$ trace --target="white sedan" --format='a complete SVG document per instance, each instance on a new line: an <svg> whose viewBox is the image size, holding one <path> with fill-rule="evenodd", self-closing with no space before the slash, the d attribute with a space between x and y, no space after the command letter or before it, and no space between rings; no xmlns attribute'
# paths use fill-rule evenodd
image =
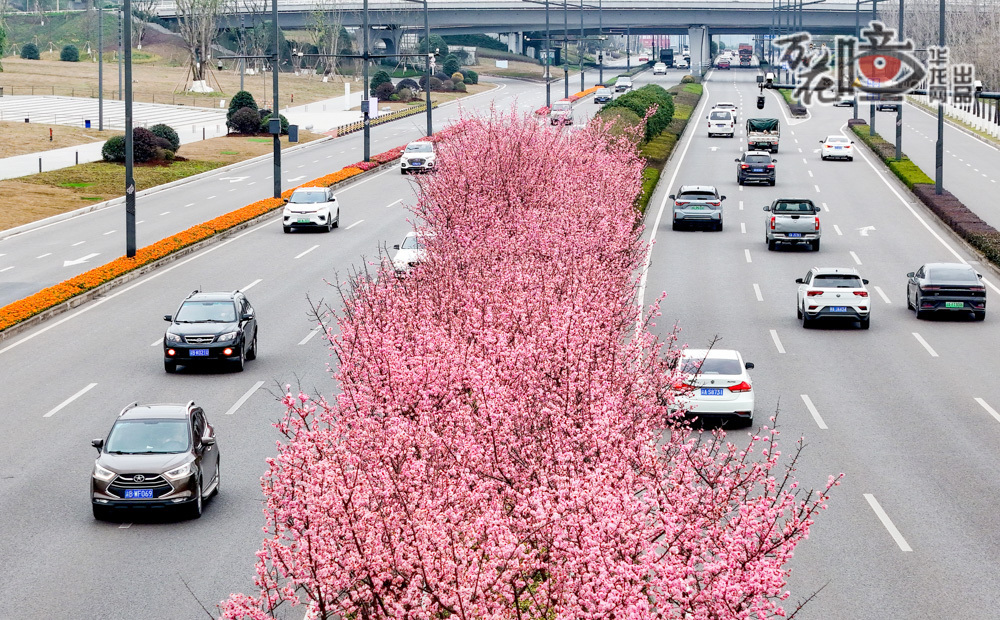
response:
<svg viewBox="0 0 1000 620"><path fill-rule="evenodd" d="M751 378L746 371L754 367L753 363L745 362L738 351L722 349L688 349L683 352L680 362L680 370L683 380L674 387L678 389L675 404L691 415L701 419L720 418L735 420L747 426L752 425L754 410L754 395Z"/></svg>
<svg viewBox="0 0 1000 620"><path fill-rule="evenodd" d="M870 325L870 297L866 286L868 279L862 279L857 270L853 268L824 268L814 267L808 271L805 277L796 279L799 285L797 293L797 316L802 322L804 328L811 326L814 321L825 319L854 322L858 321L862 329L868 329Z"/></svg>
<svg viewBox="0 0 1000 620"><path fill-rule="evenodd" d="M820 141L822 145L820 153L822 160L841 158L853 161L853 146L854 142L842 135L831 135Z"/></svg>

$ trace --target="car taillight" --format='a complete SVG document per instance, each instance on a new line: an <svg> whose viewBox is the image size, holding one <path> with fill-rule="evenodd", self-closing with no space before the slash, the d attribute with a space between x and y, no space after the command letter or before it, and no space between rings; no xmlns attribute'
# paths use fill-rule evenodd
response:
<svg viewBox="0 0 1000 620"><path fill-rule="evenodd" d="M770 164L766 166L769 169L773 169L775 168L774 164Z"/></svg>
<svg viewBox="0 0 1000 620"><path fill-rule="evenodd" d="M976 292L980 292L985 291L985 287L979 286L974 286L969 288L970 291Z"/></svg>
<svg viewBox="0 0 1000 620"><path fill-rule="evenodd" d="M772 215L770 222L770 228L771 230L775 230L775 222L776 218L773 216Z"/></svg>
<svg viewBox="0 0 1000 620"><path fill-rule="evenodd" d="M741 169L745 170L749 168L749 165L745 164L741 164Z"/></svg>
<svg viewBox="0 0 1000 620"><path fill-rule="evenodd" d="M926 285L922 287L921 286L921 290L927 291L928 290L940 290L941 288L940 286L936 286Z"/></svg>
<svg viewBox="0 0 1000 620"><path fill-rule="evenodd" d="M868 292L866 291L854 291L854 295L856 296L863 297L868 297Z"/></svg>
<svg viewBox="0 0 1000 620"><path fill-rule="evenodd" d="M721 201L712 201L708 203L710 204L717 207L721 206Z"/></svg>
<svg viewBox="0 0 1000 620"><path fill-rule="evenodd" d="M687 201L677 200L679 201L675 201L675 205L678 206L682 206L688 204L688 201Z"/></svg>
<svg viewBox="0 0 1000 620"><path fill-rule="evenodd" d="M694 386L688 384L683 382L677 382L672 385L673 389L680 391L685 391L694 389Z"/></svg>
<svg viewBox="0 0 1000 620"><path fill-rule="evenodd" d="M728 389L732 392L747 392L751 391L751 387L748 383L744 381L736 385L730 386Z"/></svg>
<svg viewBox="0 0 1000 620"><path fill-rule="evenodd" d="M819 290L810 290L805 294L810 297L821 295L823 294L823 291Z"/></svg>
<svg viewBox="0 0 1000 620"><path fill-rule="evenodd" d="M815 220L815 230L818 231L820 230L820 221L818 217L816 217Z"/></svg>

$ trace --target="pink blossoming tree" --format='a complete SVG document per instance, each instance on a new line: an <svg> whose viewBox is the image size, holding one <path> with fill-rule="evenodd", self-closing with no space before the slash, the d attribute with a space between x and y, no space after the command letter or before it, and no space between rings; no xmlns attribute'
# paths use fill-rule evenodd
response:
<svg viewBox="0 0 1000 620"><path fill-rule="evenodd" d="M641 162L629 137L612 138L598 125L567 135L528 117L496 113L467 120L438 146L438 171L421 179L417 213L428 258L403 277L384 264L373 277L355 277L328 335L339 362L334 374L341 390L331 402L288 391L280 431L286 436L263 479L267 536L257 558L257 595L233 595L222 604L224 618L264 620L286 601L306 603L314 618L523 619L763 618L784 615L786 564L837 479L817 492L802 492L790 473L799 452L782 460L773 429L764 428L740 449L718 434L702 439L672 413L677 350L652 336L636 304L636 277L646 250L633 202L640 190Z"/></svg>

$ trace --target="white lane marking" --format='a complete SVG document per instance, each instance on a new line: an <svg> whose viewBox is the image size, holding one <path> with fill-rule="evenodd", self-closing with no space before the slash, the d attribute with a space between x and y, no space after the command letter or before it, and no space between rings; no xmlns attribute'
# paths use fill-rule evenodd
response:
<svg viewBox="0 0 1000 620"><path fill-rule="evenodd" d="M46 253L42 255L36 257L36 259L39 259L44 258L51 255L53 253Z"/></svg>
<svg viewBox="0 0 1000 620"><path fill-rule="evenodd" d="M864 496L872 509L902 551L907 552L913 551L912 549L875 498L872 494L864 494Z"/></svg>
<svg viewBox="0 0 1000 620"><path fill-rule="evenodd" d="M770 329L770 334L778 352L778 353L782 354L786 353L779 338L776 330Z"/></svg>
<svg viewBox="0 0 1000 620"><path fill-rule="evenodd" d="M71 244L71 247L75 247L83 244L87 242L85 241L86 240L82 241Z"/></svg>
<svg viewBox="0 0 1000 620"><path fill-rule="evenodd" d="M393 206L402 202L402 199L399 199L387 205L386 204L386 208L389 208Z"/></svg>
<svg viewBox="0 0 1000 620"><path fill-rule="evenodd" d="M807 172L811 179L814 176L812 171L811 170L807 170Z"/></svg>
<svg viewBox="0 0 1000 620"><path fill-rule="evenodd" d="M796 150L798 150L798 152L802 153L803 151L804 150L800 147Z"/></svg>
<svg viewBox="0 0 1000 620"><path fill-rule="evenodd" d="M8 267L1 269L0 268L0 273L5 272L14 268L14 266L8 266Z"/></svg>
<svg viewBox="0 0 1000 620"><path fill-rule="evenodd" d="M128 529L131 527L132 523L122 523L119 527L118 529Z"/></svg>
<svg viewBox="0 0 1000 620"><path fill-rule="evenodd" d="M304 256L310 252L318 248L319 246L320 245L315 245L310 248L302 252L296 256L295 255L294 259L298 259Z"/></svg>
<svg viewBox="0 0 1000 620"><path fill-rule="evenodd" d="M759 302L763 302L763 299L761 290L758 284L754 282L753 287L756 298Z"/></svg>
<svg viewBox="0 0 1000 620"><path fill-rule="evenodd" d="M802 393L801 397L805 405L820 429L824 430L828 430L828 428L821 416L808 395Z"/></svg>
<svg viewBox="0 0 1000 620"><path fill-rule="evenodd" d="M224 415L232 415L264 384L264 381L257 381L251 389L246 392Z"/></svg>
<svg viewBox="0 0 1000 620"><path fill-rule="evenodd" d="M214 195L206 198L206 200L211 200L217 197Z"/></svg>
<svg viewBox="0 0 1000 620"><path fill-rule="evenodd" d="M262 281L262 279L256 279L256 280L252 282L248 285L240 289L240 291L244 292L248 290L254 286Z"/></svg>
<svg viewBox="0 0 1000 620"><path fill-rule="evenodd" d="M740 185L739 187L738 185L738 190L742 192L744 190L744 186Z"/></svg>
<svg viewBox="0 0 1000 620"><path fill-rule="evenodd" d="M802 160L804 164L807 164L808 163L806 158L803 158Z"/></svg>
<svg viewBox="0 0 1000 620"><path fill-rule="evenodd" d="M114 230L111 230L104 233L103 232L103 236L106 236L114 233L118 231Z"/></svg>
<svg viewBox="0 0 1000 620"><path fill-rule="evenodd" d="M149 346L154 347L163 343L163 337L160 337Z"/></svg>
<svg viewBox="0 0 1000 620"><path fill-rule="evenodd" d="M746 234L746 227L745 223L741 222L740 225L742 234Z"/></svg>
<svg viewBox="0 0 1000 620"><path fill-rule="evenodd" d="M835 225L833 226L835 231L838 235L842 235L843 234L839 228L839 226L837 225Z"/></svg>
<svg viewBox="0 0 1000 620"><path fill-rule="evenodd" d="M814 185L815 191L818 193L820 193L820 187L819 189L818 185Z"/></svg>
<svg viewBox="0 0 1000 620"><path fill-rule="evenodd" d="M879 286L874 286L874 290L876 291L886 304L890 304L891 302L890 300L884 292Z"/></svg>
<svg viewBox="0 0 1000 620"><path fill-rule="evenodd" d="M745 258L747 263L752 263L752 259L751 257L750 250L749 249L745 249Z"/></svg>
<svg viewBox="0 0 1000 620"><path fill-rule="evenodd" d="M316 327L309 332L302 340L298 342L298 345L304 345L312 339L315 335L321 331L319 327Z"/></svg>
<svg viewBox="0 0 1000 620"><path fill-rule="evenodd" d="M253 181L249 183L248 182L248 186L254 185L256 182L257 181Z"/></svg>
<svg viewBox="0 0 1000 620"><path fill-rule="evenodd" d="M916 339L928 352L932 357L938 357L938 354L934 350L918 332L912 332L912 334Z"/></svg>
<svg viewBox="0 0 1000 620"><path fill-rule="evenodd" d="M345 228L345 230L349 230L365 221L364 219L361 219Z"/></svg>
<svg viewBox="0 0 1000 620"><path fill-rule="evenodd" d="M52 416L75 400L83 395L97 385L97 383L91 383L65 400L54 408L42 416L47 418Z"/></svg>
<svg viewBox="0 0 1000 620"><path fill-rule="evenodd" d="M850 251L849 253L857 265L862 265L862 262L854 251Z"/></svg>
<svg viewBox="0 0 1000 620"><path fill-rule="evenodd" d="M77 265L82 264L99 255L101 253L92 253L78 259L72 260L65 260L63 266L65 267L73 265Z"/></svg>
<svg viewBox="0 0 1000 620"><path fill-rule="evenodd" d="M744 210L744 201L740 200L742 201L739 201L739 210Z"/></svg>
<svg viewBox="0 0 1000 620"><path fill-rule="evenodd" d="M189 203L183 206L186 208L191 207L192 205L193 207L195 203Z"/></svg>
<svg viewBox="0 0 1000 620"><path fill-rule="evenodd" d="M170 211L166 211L159 214L160 216L164 216L170 214Z"/></svg>
<svg viewBox="0 0 1000 620"><path fill-rule="evenodd" d="M823 202L824 203L821 203L823 209L828 212L830 211L829 206L828 208L827 203Z"/></svg>
<svg viewBox="0 0 1000 620"><path fill-rule="evenodd" d="M982 398L976 397L974 400L988 412L992 417L998 421L1000 421L1000 414L995 410Z"/></svg>

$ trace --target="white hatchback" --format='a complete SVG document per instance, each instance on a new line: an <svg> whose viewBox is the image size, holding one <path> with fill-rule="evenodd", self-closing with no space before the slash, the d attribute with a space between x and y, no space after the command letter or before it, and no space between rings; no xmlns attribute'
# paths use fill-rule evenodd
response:
<svg viewBox="0 0 1000 620"><path fill-rule="evenodd" d="M754 395L751 379L747 371L754 368L753 363L745 362L738 351L722 349L686 349L679 362L682 380L674 386L677 391L675 403L690 415L700 418L724 418L734 420L748 426L753 423L754 407Z"/></svg>
<svg viewBox="0 0 1000 620"><path fill-rule="evenodd" d="M282 219L283 231L288 234L295 228L320 228L329 231L339 226L339 204L330 187L300 187L293 192L283 210Z"/></svg>
<svg viewBox="0 0 1000 620"><path fill-rule="evenodd" d="M805 277L796 279L799 285L797 295L797 316L802 322L803 327L810 327L815 320L824 319L859 322L862 329L868 329L870 325L870 297L866 286L868 279L862 279L857 270L852 268L824 268L814 267L808 271Z"/></svg>
<svg viewBox="0 0 1000 620"><path fill-rule="evenodd" d="M735 134L735 116L731 111L722 109L712 109L707 116L708 124L708 136L711 137L715 135L724 135L732 138Z"/></svg>

